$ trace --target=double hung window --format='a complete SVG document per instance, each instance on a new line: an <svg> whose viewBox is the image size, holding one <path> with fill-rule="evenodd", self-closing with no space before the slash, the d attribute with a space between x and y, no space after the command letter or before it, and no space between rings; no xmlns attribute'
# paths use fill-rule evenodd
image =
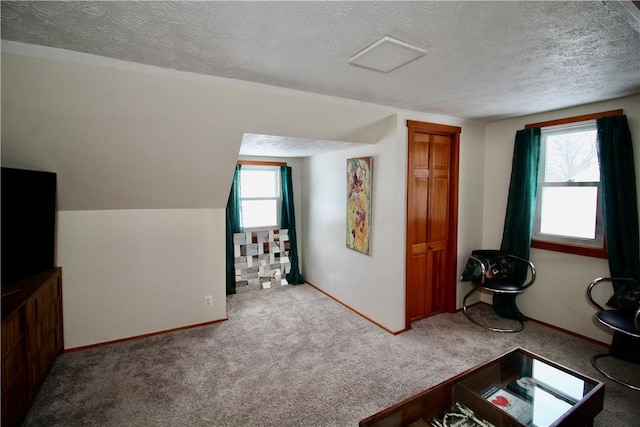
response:
<svg viewBox="0 0 640 427"><path fill-rule="evenodd" d="M602 210L599 169L596 145L597 130L595 120L573 123L546 127L541 129L541 155L538 176L538 193L532 246L541 248L601 257L606 256Z"/></svg>
<svg viewBox="0 0 640 427"><path fill-rule="evenodd" d="M240 170L240 184L241 224L244 229L259 229L278 228L279 224L280 212L282 200L280 180L280 168L271 166L243 166Z"/></svg>

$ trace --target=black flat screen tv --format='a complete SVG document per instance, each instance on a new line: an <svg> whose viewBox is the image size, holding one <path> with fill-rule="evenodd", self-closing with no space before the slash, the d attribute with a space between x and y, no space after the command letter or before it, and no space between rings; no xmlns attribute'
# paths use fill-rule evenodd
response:
<svg viewBox="0 0 640 427"><path fill-rule="evenodd" d="M38 273L54 268L56 214L56 174L51 172L45 172L1 167L1 174L1 281L3 286Z"/></svg>

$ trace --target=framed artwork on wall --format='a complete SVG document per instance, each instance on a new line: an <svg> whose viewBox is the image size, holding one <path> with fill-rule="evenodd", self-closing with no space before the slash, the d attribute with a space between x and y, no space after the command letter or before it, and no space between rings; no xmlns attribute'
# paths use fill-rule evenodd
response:
<svg viewBox="0 0 640 427"><path fill-rule="evenodd" d="M347 248L369 255L370 241L371 207L372 161L372 157L355 158L347 159L347 201L346 224L346 244Z"/></svg>

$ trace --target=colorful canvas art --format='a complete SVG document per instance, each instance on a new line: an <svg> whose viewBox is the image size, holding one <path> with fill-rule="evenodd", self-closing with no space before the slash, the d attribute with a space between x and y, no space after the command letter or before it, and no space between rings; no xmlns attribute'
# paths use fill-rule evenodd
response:
<svg viewBox="0 0 640 427"><path fill-rule="evenodd" d="M371 202L371 183L372 157L366 157L362 158L357 158L347 159L347 189L346 236L346 247L368 255L370 246Z"/></svg>

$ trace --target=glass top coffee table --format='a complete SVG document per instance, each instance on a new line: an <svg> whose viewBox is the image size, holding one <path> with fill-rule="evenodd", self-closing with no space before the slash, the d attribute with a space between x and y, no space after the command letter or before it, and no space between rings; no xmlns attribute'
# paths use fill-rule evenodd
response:
<svg viewBox="0 0 640 427"><path fill-rule="evenodd" d="M470 427L529 426L543 427L554 426L576 426L593 425L593 419L603 409L604 393L604 384L523 349L516 348L496 358L460 374L361 421L359 427L384 426L436 427L465 426Z"/></svg>

